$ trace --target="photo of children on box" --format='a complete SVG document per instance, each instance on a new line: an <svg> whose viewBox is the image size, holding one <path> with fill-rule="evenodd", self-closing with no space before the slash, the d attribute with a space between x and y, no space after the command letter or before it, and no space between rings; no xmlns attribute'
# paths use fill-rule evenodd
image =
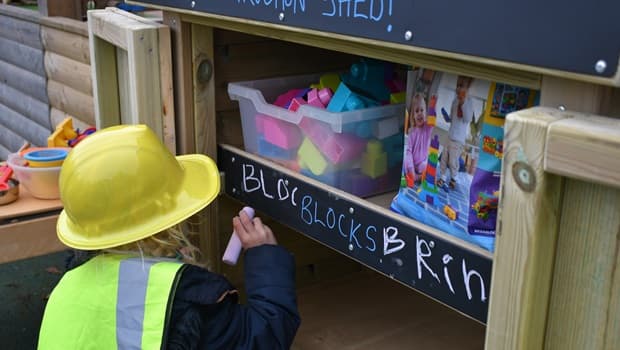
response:
<svg viewBox="0 0 620 350"><path fill-rule="evenodd" d="M501 163L503 156L503 127L507 113L537 105L539 96L538 91L469 77L422 69L416 69L408 73L407 96L404 126L405 134L402 174L399 192L391 203L391 210L493 251L500 182Z"/></svg>

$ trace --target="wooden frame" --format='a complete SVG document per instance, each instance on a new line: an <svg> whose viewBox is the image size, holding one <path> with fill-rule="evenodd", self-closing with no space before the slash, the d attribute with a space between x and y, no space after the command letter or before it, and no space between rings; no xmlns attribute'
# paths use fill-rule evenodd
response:
<svg viewBox="0 0 620 350"><path fill-rule="evenodd" d="M88 11L88 23L96 125L98 129L113 125L142 123L148 125L158 134L171 152L176 155L176 146L170 41L170 35L168 27L114 8Z"/></svg>
<svg viewBox="0 0 620 350"><path fill-rule="evenodd" d="M620 305L617 301L620 297L619 253L620 239L617 234L620 229L620 120L540 107L509 114L506 126L505 152L500 219L501 226L497 237L486 349L516 349L565 348L610 349L618 342Z"/></svg>

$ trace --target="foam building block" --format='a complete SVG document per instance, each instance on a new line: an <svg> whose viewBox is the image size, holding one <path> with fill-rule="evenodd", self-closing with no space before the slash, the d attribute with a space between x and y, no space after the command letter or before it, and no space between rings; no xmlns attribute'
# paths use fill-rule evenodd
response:
<svg viewBox="0 0 620 350"><path fill-rule="evenodd" d="M321 108L326 108L330 101L333 95L331 89L327 88L320 89L312 89L308 92L307 99L307 103L310 105Z"/></svg>
<svg viewBox="0 0 620 350"><path fill-rule="evenodd" d="M342 75L341 80L352 89L361 93L373 99L381 102L390 100L391 91L385 84L386 70L391 71L386 63L380 61L369 59L361 59L359 62L352 65L349 72Z"/></svg>
<svg viewBox="0 0 620 350"><path fill-rule="evenodd" d="M257 115L256 113L255 120L257 133L260 134L264 133L264 122L266 118L273 118L267 115L258 113Z"/></svg>
<svg viewBox="0 0 620 350"><path fill-rule="evenodd" d="M362 156L361 172L365 174L374 179L380 176L385 174L387 171L387 153L383 151L381 142L376 140L372 140L367 143L366 150Z"/></svg>
<svg viewBox="0 0 620 350"><path fill-rule="evenodd" d="M297 125L280 120L269 116L263 115L262 122L263 135L265 140L270 143L284 149L292 149L296 148L300 145L302 138L301 132L297 126Z"/></svg>
<svg viewBox="0 0 620 350"><path fill-rule="evenodd" d="M398 133L383 139L381 141L383 148L387 154L388 160L388 167L391 168L401 164L403 157L404 141L404 137L402 133Z"/></svg>
<svg viewBox="0 0 620 350"><path fill-rule="evenodd" d="M306 168L311 171L315 175L320 175L324 173L328 166L328 163L322 155L318 148L315 147L312 142L308 138L304 138L298 150L298 159L301 167Z"/></svg>
<svg viewBox="0 0 620 350"><path fill-rule="evenodd" d="M403 81L399 79L386 79L385 82L386 87L390 90L392 94L397 93L404 93L406 90L406 83Z"/></svg>
<svg viewBox="0 0 620 350"><path fill-rule="evenodd" d="M301 93L306 90L304 89L292 89L280 95L279 95L273 103L273 105L275 105L283 108L287 108L288 105L293 98L298 97L300 93Z"/></svg>
<svg viewBox="0 0 620 350"><path fill-rule="evenodd" d="M299 127L304 135L310 140L331 163L338 164L342 162L347 162L358 158L364 150L366 141L363 139L351 134L335 133L328 124L306 117L300 121Z"/></svg>
<svg viewBox="0 0 620 350"><path fill-rule="evenodd" d="M270 158L291 160L295 159L297 152L296 148L287 149L279 147L265 140L264 136L258 136L258 154L262 156Z"/></svg>
<svg viewBox="0 0 620 350"><path fill-rule="evenodd" d="M390 104L398 104L405 103L406 99L406 92L402 91L404 92L398 92L390 94Z"/></svg>
<svg viewBox="0 0 620 350"><path fill-rule="evenodd" d="M301 174L309 177L326 184L334 187L338 187L339 178L342 175L338 172L333 172L326 171L319 175L314 174L310 170L306 168L302 168L300 171Z"/></svg>
<svg viewBox="0 0 620 350"><path fill-rule="evenodd" d="M339 75L335 73L329 73L321 76L318 84L312 84L311 87L312 88L320 89L329 88L332 92L336 90L341 82L341 79Z"/></svg>
<svg viewBox="0 0 620 350"><path fill-rule="evenodd" d="M389 118L385 118L378 121L374 124L373 135L376 138L381 140L388 137L400 132L400 122L401 118L395 117L391 117Z"/></svg>
<svg viewBox="0 0 620 350"><path fill-rule="evenodd" d="M297 111L301 105L307 104L307 103L303 98L299 97L294 97L290 102L287 108L292 111Z"/></svg>
<svg viewBox="0 0 620 350"><path fill-rule="evenodd" d="M360 109L367 107L362 99L351 91L344 83L341 83L336 90L330 101L330 102L327 106L327 110L331 112L340 112L349 111L353 110Z"/></svg>

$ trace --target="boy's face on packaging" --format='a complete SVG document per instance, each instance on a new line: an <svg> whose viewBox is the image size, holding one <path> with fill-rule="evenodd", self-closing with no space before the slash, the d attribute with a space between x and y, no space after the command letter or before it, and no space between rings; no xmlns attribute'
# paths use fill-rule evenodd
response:
<svg viewBox="0 0 620 350"><path fill-rule="evenodd" d="M466 77L460 77L460 75L457 79L456 88L456 93L457 97L460 102L463 102L467 95L468 90L471 84L471 79Z"/></svg>

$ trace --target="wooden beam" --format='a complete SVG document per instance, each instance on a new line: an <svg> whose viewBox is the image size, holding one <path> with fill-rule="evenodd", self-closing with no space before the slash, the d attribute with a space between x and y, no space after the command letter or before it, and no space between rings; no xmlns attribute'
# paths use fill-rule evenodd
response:
<svg viewBox="0 0 620 350"><path fill-rule="evenodd" d="M50 129L49 116L49 106L48 104L26 94L12 87L0 82L0 102L9 108L30 119L45 128Z"/></svg>
<svg viewBox="0 0 620 350"><path fill-rule="evenodd" d="M620 119L615 119L582 114L571 114L573 118L560 121L551 125L548 131L544 165L545 171L569 177L620 188Z"/></svg>
<svg viewBox="0 0 620 350"><path fill-rule="evenodd" d="M93 125L95 124L95 115L94 100L92 96L88 95L54 80L48 80L48 93L51 107L58 109L87 123Z"/></svg>
<svg viewBox="0 0 620 350"><path fill-rule="evenodd" d="M120 101L118 91L117 62L117 58L115 46L94 35L89 36L91 64L91 73L93 84L93 100L95 108L95 125L98 130L113 125L117 125L121 123L121 118ZM91 25L89 21L89 29Z"/></svg>
<svg viewBox="0 0 620 350"><path fill-rule="evenodd" d="M0 124L4 125L4 128L10 130L15 134L20 136L22 140L26 140L37 146L43 146L47 145L47 138L51 133L50 128L46 128L43 126L14 110L0 103ZM20 143L11 143L11 150L15 151L24 144L24 143L16 138L12 141Z"/></svg>
<svg viewBox="0 0 620 350"><path fill-rule="evenodd" d="M620 187L615 188L577 180L568 179L563 190L562 216L558 238L556 260L553 278L553 288L549 301L549 316L544 349L617 349L620 326L620 289L619 273L620 267Z"/></svg>
<svg viewBox="0 0 620 350"><path fill-rule="evenodd" d="M544 172L543 163L545 151L545 138L550 124L564 118L557 109L552 113L535 109L527 109L508 115L505 126L504 155L497 229L485 349L543 349L548 303L550 293L558 226L562 181L560 177Z"/></svg>
<svg viewBox="0 0 620 350"><path fill-rule="evenodd" d="M33 22L9 16L0 15L0 21L2 24L0 27L0 37L15 41L33 48L36 49L41 50L42 46L40 34L40 26L38 22Z"/></svg>
<svg viewBox="0 0 620 350"><path fill-rule="evenodd" d="M0 37L0 60L10 63L14 65L30 71L43 77L45 77L45 73L43 61L43 50L33 48L15 41Z"/></svg>
<svg viewBox="0 0 620 350"><path fill-rule="evenodd" d="M52 52L47 50L44 57L45 68L48 78L48 79L56 81L88 95L92 95L92 82L90 65L86 64L80 62Z"/></svg>
<svg viewBox="0 0 620 350"><path fill-rule="evenodd" d="M172 61L174 78L175 122L175 131L177 151L178 154L186 154L195 152L194 127L193 100L192 56L191 41L191 24L181 21L181 17L177 14L169 12L164 12L164 23L171 28Z"/></svg>
<svg viewBox="0 0 620 350"><path fill-rule="evenodd" d="M0 244L1 250L0 259L0 263L6 263L12 261L59 251L66 249L68 248L58 240L55 227L58 215L52 215L44 217L0 226Z"/></svg>
<svg viewBox="0 0 620 350"><path fill-rule="evenodd" d="M81 20L76 20L71 18L61 17L41 17L40 24L41 22L42 27L54 28L63 32L74 34L84 37L88 38L88 31L87 22Z"/></svg>
<svg viewBox="0 0 620 350"><path fill-rule="evenodd" d="M90 52L88 35L84 36L49 27L42 26L41 31L42 41L46 51L50 51L64 56L82 63L90 65Z"/></svg>
<svg viewBox="0 0 620 350"><path fill-rule="evenodd" d="M45 77L35 74L28 70L19 67L4 61L0 60L0 81L22 92L27 95L31 96L44 103L48 103L48 99L46 85L46 81Z"/></svg>

